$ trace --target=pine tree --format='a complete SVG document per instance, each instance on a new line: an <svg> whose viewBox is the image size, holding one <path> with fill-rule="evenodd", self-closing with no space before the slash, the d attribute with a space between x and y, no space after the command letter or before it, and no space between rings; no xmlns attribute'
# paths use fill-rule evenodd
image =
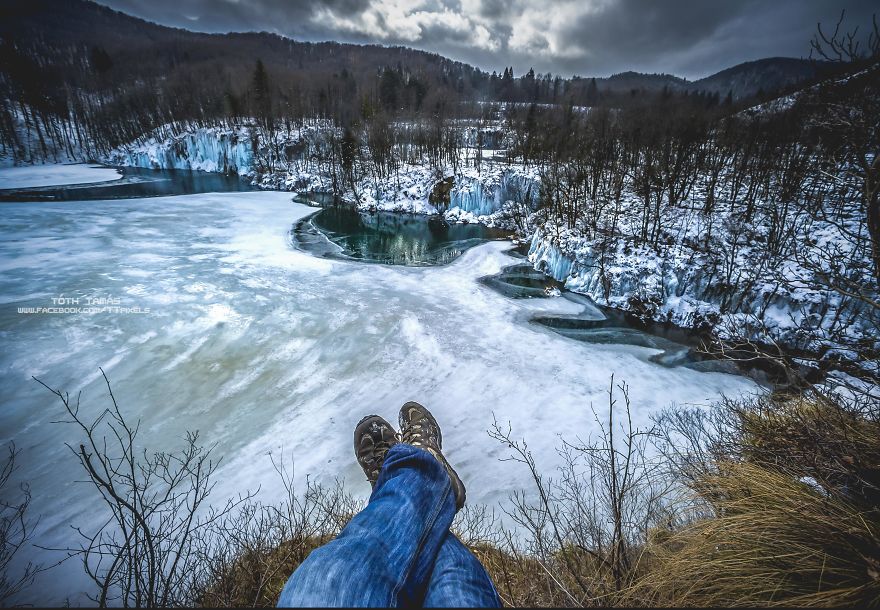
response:
<svg viewBox="0 0 880 610"><path fill-rule="evenodd" d="M599 100L599 96L597 83L595 78L591 78L590 82L587 89L586 98L586 105L591 106L596 106Z"/></svg>
<svg viewBox="0 0 880 610"><path fill-rule="evenodd" d="M251 90L253 102L253 111L255 116L264 128L268 130L271 126L272 119L272 115L270 87L268 74L262 61L257 59L253 76Z"/></svg>

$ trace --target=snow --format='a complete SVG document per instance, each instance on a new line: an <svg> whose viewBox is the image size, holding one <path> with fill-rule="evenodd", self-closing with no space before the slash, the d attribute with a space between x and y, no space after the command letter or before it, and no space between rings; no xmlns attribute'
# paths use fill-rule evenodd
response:
<svg viewBox="0 0 880 610"><path fill-rule="evenodd" d="M290 247L287 233L297 220L314 211L278 191L164 197L148 201L126 200L5 205L0 225L0 259L6 262L0 285L8 313L0 373L6 407L0 413L0 430L23 450L17 477L31 482L34 514L43 514L35 542L48 547L72 543L70 525L95 523L94 489L74 481L83 478L64 443L79 440L73 428L57 423L61 406L29 376L81 395L83 412L96 417L108 399L96 366L104 366L120 404L131 419L141 418L142 445L160 450L178 447L184 430L195 430L225 458L217 477L216 501L260 486L262 500L279 500L284 494L267 453L293 457L299 486L309 477L324 483L340 478L362 499L371 492L351 453L353 425L366 413L378 413L393 422L402 403L416 399L431 409L443 427L445 451L467 485L471 504L504 504L510 491L528 487L526 471L500 459L508 452L486 434L495 417L527 440L540 468L547 473L560 464L559 439L596 430L590 407L603 408L611 375L630 384L636 425L646 425L651 414L672 404L705 405L721 396L756 391L757 386L743 377L661 366L649 360L658 350L633 346L590 344L571 340L526 320L533 314L574 314L577 306L567 299L508 299L477 281L517 261L504 252L511 244L493 241L469 250L448 266L425 268L390 267L316 258ZM58 296L114 295L124 306L150 308L150 314L16 315L14 307L44 305ZM69 561L39 579L40 602L57 603L86 586L78 563ZM46 561L53 554L24 555Z"/></svg>
<svg viewBox="0 0 880 610"><path fill-rule="evenodd" d="M332 181L321 164L315 160L328 134L338 135L338 129L326 121L316 120L284 134L280 144L267 142L260 129L252 125L223 125L215 127L191 129L175 124L165 126L135 142L112 151L105 159L109 164L159 169L179 169L234 173L251 178L254 184L265 189L295 191L306 195L332 192ZM439 173L423 162L404 162L392 174L380 176L368 170L356 177L356 187L345 194L346 198L365 210L428 214L446 213L448 219L458 222L494 222L490 217L499 213L511 200L533 209L537 204L540 185L536 171L486 160L482 164L480 172L467 166ZM449 177L454 180L448 204L431 203L430 198L436 184ZM275 153L276 149L308 151L291 154L289 158L281 159L288 153Z"/></svg>
<svg viewBox="0 0 880 610"><path fill-rule="evenodd" d="M736 339L747 338L764 342L772 339L784 346L820 353L839 346L834 333L845 332L850 340L876 341L876 332L869 316L862 315L857 303L843 303L840 296L814 276L816 267L850 259L852 243L846 236L859 234L858 197L846 194L850 203L840 225L809 217L805 211L792 212L791 231L798 231L797 256L767 256L770 221L759 214L743 229L732 195L720 191L713 218L702 213L703 185L698 183L688 200L674 210L664 211L662 246L655 248L631 237L638 233L643 203L627 189L623 193L618 235L608 243L588 226L561 227L534 214L529 259L537 268L565 284L566 288L589 296L601 304L632 311L648 319L667 321L683 327L712 327L720 337ZM756 206L759 210L773 207L762 201ZM866 369L879 367L876 361L862 366ZM858 274L860 266L852 265L851 271ZM804 265L812 260L813 268ZM866 258L864 268L871 267Z"/></svg>
<svg viewBox="0 0 880 610"><path fill-rule="evenodd" d="M241 175L250 175L254 169L254 158L252 135L246 131L222 127L202 128L171 137L164 137L158 133L151 135L136 143L113 152L110 156L110 162L114 164L156 169L173 169L196 170L211 172L234 173Z"/></svg>
<svg viewBox="0 0 880 610"><path fill-rule="evenodd" d="M38 165L0 168L0 190L7 189L18 189L42 187L94 183L116 180L121 178L121 174L117 169L85 164L48 164Z"/></svg>
<svg viewBox="0 0 880 610"><path fill-rule="evenodd" d="M396 174L383 179L364 179L359 186L359 197L356 202L361 209L424 214L436 214L439 210L429 200L436 178L428 167L417 165L408 165Z"/></svg>
<svg viewBox="0 0 880 610"><path fill-rule="evenodd" d="M824 81L793 93L770 100L742 110L738 115L745 117L759 117L782 113L792 108L801 100L819 91L824 87L841 85L851 80L863 77L878 69L878 65L874 64L862 70L840 77L833 78L828 81Z"/></svg>

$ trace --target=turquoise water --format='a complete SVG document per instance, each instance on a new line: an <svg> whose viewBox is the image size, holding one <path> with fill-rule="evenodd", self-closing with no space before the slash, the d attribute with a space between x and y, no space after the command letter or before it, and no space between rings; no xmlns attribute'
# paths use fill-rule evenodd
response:
<svg viewBox="0 0 880 610"><path fill-rule="evenodd" d="M504 239L510 235L506 231L473 224L450 224L439 217L385 212L365 213L341 205L325 208L297 224L293 231L293 240L296 245L316 255L331 258L345 258L385 264L412 266L428 266L445 264L455 259L468 249L491 240Z"/></svg>
<svg viewBox="0 0 880 610"><path fill-rule="evenodd" d="M732 363L707 357L703 352L703 342L709 338L698 331L678 327L672 324L644 321L626 311L600 306L587 297L564 290L562 284L538 271L530 263L525 262L506 267L499 273L481 278L480 282L511 299L544 299L556 295L579 304L584 308L580 313L572 315L537 315L530 318L531 323L551 330L567 338L592 344L631 345L658 350L651 358L652 362L667 367L684 366L698 370L737 373L739 369Z"/></svg>
<svg viewBox="0 0 880 610"><path fill-rule="evenodd" d="M240 192L257 190L244 179L237 176L186 170L157 170L127 167L121 167L122 178L109 182L80 185L39 187L24 189L0 189L0 201L85 201L140 198L218 192Z"/></svg>

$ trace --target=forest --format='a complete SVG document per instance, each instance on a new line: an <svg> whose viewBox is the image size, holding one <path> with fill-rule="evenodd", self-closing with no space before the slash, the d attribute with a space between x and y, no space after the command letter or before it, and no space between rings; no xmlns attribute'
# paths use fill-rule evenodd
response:
<svg viewBox="0 0 880 610"><path fill-rule="evenodd" d="M838 70L835 62L782 59L751 62L695 83L668 75L619 74L608 78L585 78L536 73L531 69L515 76L512 66L493 74L433 54L401 47L299 42L268 34L207 35L155 25L89 2L11 0L0 7L0 105L0 142L6 155L21 159L30 154L18 139L16 121L24 121L39 141L44 138L61 146L83 146L95 156L132 141L162 125L186 120L201 125L220 120L271 115L287 122L322 117L342 126L353 126L379 111L392 120L474 118L482 114L476 102L505 102L617 108L646 107L670 97L696 107L743 108ZM264 92L253 86L257 59L270 77ZM48 149L37 147L34 154L46 157Z"/></svg>

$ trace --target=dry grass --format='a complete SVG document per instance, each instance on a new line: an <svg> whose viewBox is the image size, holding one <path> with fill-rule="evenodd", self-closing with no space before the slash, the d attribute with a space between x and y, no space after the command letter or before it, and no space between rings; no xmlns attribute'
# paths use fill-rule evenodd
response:
<svg viewBox="0 0 880 610"><path fill-rule="evenodd" d="M200 605L204 607L269 607L275 605L288 578L307 556L313 550L330 541L334 536L326 535L300 539L286 540L274 549L246 551L219 574L217 579L200 597Z"/></svg>
<svg viewBox="0 0 880 610"><path fill-rule="evenodd" d="M516 490L504 511L504 523L487 507L468 507L457 516L453 530L487 568L505 605L538 607L697 606L743 606L880 607L880 405L870 401L840 400L817 392L801 395L771 395L721 403L712 412L675 410L662 415L648 431L633 427L627 387L611 383L606 413L594 409L598 431L593 437L564 440L560 452L565 465L552 477L539 470L525 441L513 439L511 430L496 423L490 435L508 448L510 467L521 469L526 490ZM288 497L276 505L266 505L246 496L206 515L173 539L184 561L155 566L117 539L96 537L97 544L76 553L123 556L108 569L100 562L86 565L98 581L106 583L107 599L131 599L131 591L115 590L152 565L167 584L158 605L250 607L275 605L286 580L311 551L332 539L363 506L340 485L323 486L307 480L302 494L294 494L293 469L282 457L272 459ZM142 515L156 512L140 478L126 479L111 469L116 477L103 484L119 491L116 508L132 493L143 494ZM156 520L137 519L145 541L164 535L168 525ZM89 425L76 406L67 412L91 440L103 415ZM117 407L113 422L132 443L138 427L128 426ZM200 491L202 500L212 487L206 477L195 488L183 487L173 499ZM124 451L134 472L151 472L136 452ZM191 434L183 455L206 456ZM111 460L98 443L87 460Z"/></svg>
<svg viewBox="0 0 880 610"><path fill-rule="evenodd" d="M716 512L713 517L698 520L649 547L651 568L631 589L632 600L647 605L672 606L880 606L880 513L876 510L866 510L826 493L812 484L750 463L726 463L719 466L717 475L703 479L704 493L710 496Z"/></svg>
<svg viewBox="0 0 880 610"><path fill-rule="evenodd" d="M263 607L275 605L288 578L313 550L331 541L363 505L347 493L342 485L323 486L307 481L305 493L301 497L294 494L291 475L284 468L279 468L289 499L277 505L265 505L254 502L246 504L239 512L219 522L204 553L203 574L198 580L193 594L194 604L205 607Z"/></svg>
<svg viewBox="0 0 880 610"><path fill-rule="evenodd" d="M518 461L531 469L532 482L543 487L542 501L530 506L521 495L514 498L515 511L506 513L527 530L514 535L484 507L468 507L458 518L454 530L488 570L505 605L526 607L721 606L880 607L880 511L875 500L880 462L880 426L875 411L856 410L821 397L761 397L719 405L713 418L683 417L693 438L686 460L666 454L669 468L661 469L636 452L632 480L645 477L636 493L620 497L626 515L638 515L639 523L626 518L627 528L618 544L601 529L608 504L600 498L604 460L594 457L606 455L611 445L593 444L585 455L594 456L588 476L573 469L579 462L571 459L563 476L551 482L538 473L524 444ZM332 530L319 535L293 538L276 547L240 554L202 598L205 605L273 605L286 579L311 550L333 537ZM666 490L675 485L681 494L676 502L661 502L646 511L645 497L657 502L669 495L646 495L645 490ZM328 518L341 527L348 517ZM329 503L313 498L315 504L326 507Z"/></svg>
<svg viewBox="0 0 880 610"><path fill-rule="evenodd" d="M809 477L830 493L842 494L865 507L877 506L880 502L880 421L875 410L847 408L822 396L812 397L799 396L782 400L762 399L731 407L739 421L739 444L734 457L797 477Z"/></svg>

